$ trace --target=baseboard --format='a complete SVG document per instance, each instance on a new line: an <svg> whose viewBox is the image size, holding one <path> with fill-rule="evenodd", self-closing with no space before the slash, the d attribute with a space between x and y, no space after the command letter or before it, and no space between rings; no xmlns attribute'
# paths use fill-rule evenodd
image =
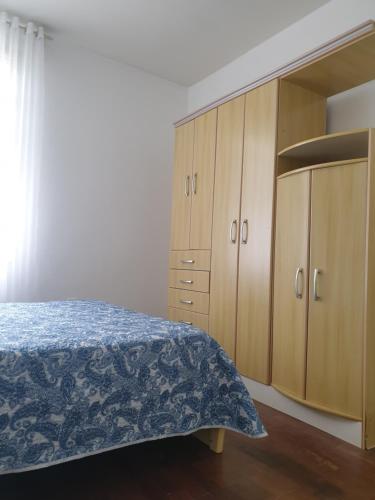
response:
<svg viewBox="0 0 375 500"><path fill-rule="evenodd" d="M362 447L362 423L331 415L309 408L284 396L272 387L257 382L243 377L243 380L250 393L252 398L260 402L317 428L358 447Z"/></svg>

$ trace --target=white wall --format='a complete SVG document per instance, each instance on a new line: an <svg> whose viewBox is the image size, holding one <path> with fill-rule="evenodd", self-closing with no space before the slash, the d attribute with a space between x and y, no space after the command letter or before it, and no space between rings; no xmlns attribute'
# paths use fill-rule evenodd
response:
<svg viewBox="0 0 375 500"><path fill-rule="evenodd" d="M39 300L64 299L69 297L102 299L153 314L164 314L166 310L167 268L173 146L173 122L187 111L187 89L82 49L58 46L56 42L48 42L46 53L46 102L45 147L41 181L40 206L42 211L39 242L41 260L39 268Z"/></svg>
<svg viewBox="0 0 375 500"><path fill-rule="evenodd" d="M375 0L332 0L331 1L296 23L274 36L216 72L189 88L189 113L243 86L312 49L369 19L375 19ZM359 87L344 95L329 99L328 114L328 131L333 131L360 126L375 126L375 82L366 86Z"/></svg>

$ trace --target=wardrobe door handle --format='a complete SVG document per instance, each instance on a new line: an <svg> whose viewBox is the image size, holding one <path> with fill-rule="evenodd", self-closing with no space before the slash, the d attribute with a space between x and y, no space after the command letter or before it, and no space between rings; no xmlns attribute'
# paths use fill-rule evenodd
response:
<svg viewBox="0 0 375 500"><path fill-rule="evenodd" d="M320 273L321 275L321 270L317 268L314 269L313 284L313 297L314 301L318 301L322 299L321 298L318 294L317 287L318 277Z"/></svg>
<svg viewBox="0 0 375 500"><path fill-rule="evenodd" d="M179 323L180 323L191 326L194 324L191 322L180 320L179 319Z"/></svg>
<svg viewBox="0 0 375 500"><path fill-rule="evenodd" d="M241 226L241 241L243 244L247 244L248 240L248 219L244 219ZM245 226L246 228L246 233L245 230Z"/></svg>
<svg viewBox="0 0 375 500"><path fill-rule="evenodd" d="M180 280L180 283L185 284L193 284L193 280Z"/></svg>
<svg viewBox="0 0 375 500"><path fill-rule="evenodd" d="M190 305L194 304L193 303L193 301L191 300L180 300L180 303Z"/></svg>
<svg viewBox="0 0 375 500"><path fill-rule="evenodd" d="M302 291L299 291L299 278L300 274L303 278L303 268L299 267L298 266L295 277L295 282L294 286L295 290L295 295L297 299L302 299L303 295L303 288Z"/></svg>
<svg viewBox="0 0 375 500"><path fill-rule="evenodd" d="M237 237L237 221L236 219L232 221L230 228L230 240L232 243L236 243ZM234 237L233 234L233 230L234 232Z"/></svg>
<svg viewBox="0 0 375 500"><path fill-rule="evenodd" d="M189 187L190 185L190 177L189 175L185 177L185 196L188 197L190 193Z"/></svg>
<svg viewBox="0 0 375 500"><path fill-rule="evenodd" d="M185 260L181 260L180 262L183 264L194 264L195 262L196 261L192 259L189 259Z"/></svg>
<svg viewBox="0 0 375 500"><path fill-rule="evenodd" d="M197 191L197 173L195 173L192 178L192 193L196 195Z"/></svg>

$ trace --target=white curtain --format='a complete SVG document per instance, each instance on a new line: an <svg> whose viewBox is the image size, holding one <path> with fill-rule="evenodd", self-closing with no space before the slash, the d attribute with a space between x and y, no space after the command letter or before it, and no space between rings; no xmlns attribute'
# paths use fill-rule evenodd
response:
<svg viewBox="0 0 375 500"><path fill-rule="evenodd" d="M32 300L36 293L36 281L35 277L37 234L37 204L41 151L41 136L43 111L44 53L44 35L43 28L36 28L33 23L28 23L25 29L21 27L19 19L15 17L10 20L6 13L0 13L0 301Z"/></svg>

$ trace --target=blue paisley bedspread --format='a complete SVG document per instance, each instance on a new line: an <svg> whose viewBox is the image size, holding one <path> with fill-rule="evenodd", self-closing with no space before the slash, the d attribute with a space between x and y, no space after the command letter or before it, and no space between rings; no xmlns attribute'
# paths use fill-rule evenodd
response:
<svg viewBox="0 0 375 500"><path fill-rule="evenodd" d="M0 304L0 473L15 472L49 465L139 442L190 433L203 428L228 428L255 438L266 434L253 403L232 362L220 346L205 333L190 326L168 321L97 301L63 301L42 303Z"/></svg>

